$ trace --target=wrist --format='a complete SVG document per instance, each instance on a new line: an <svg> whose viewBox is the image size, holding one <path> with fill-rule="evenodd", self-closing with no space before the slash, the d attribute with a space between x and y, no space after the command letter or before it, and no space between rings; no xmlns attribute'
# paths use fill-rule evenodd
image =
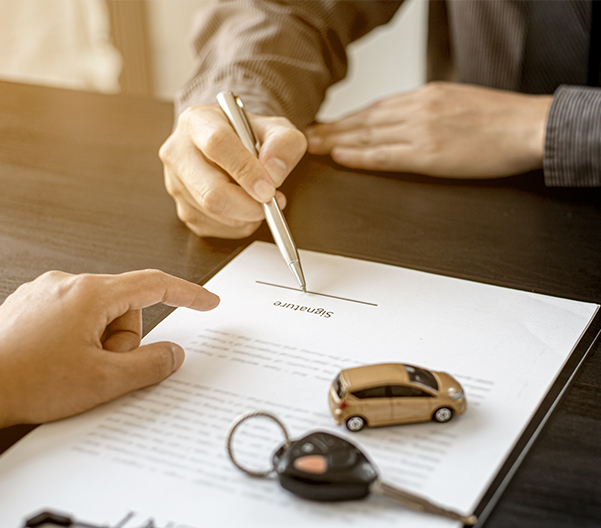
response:
<svg viewBox="0 0 601 528"><path fill-rule="evenodd" d="M528 141L530 156L532 160L532 168L542 170L548 117L553 96L549 95L536 95L531 97L529 104L530 110L530 123L532 123L532 128L528 135Z"/></svg>

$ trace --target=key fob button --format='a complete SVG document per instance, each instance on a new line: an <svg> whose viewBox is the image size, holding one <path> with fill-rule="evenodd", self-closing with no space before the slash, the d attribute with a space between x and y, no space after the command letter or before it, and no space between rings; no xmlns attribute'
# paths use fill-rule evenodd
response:
<svg viewBox="0 0 601 528"><path fill-rule="evenodd" d="M303 444L301 448L302 451L306 453L310 453L314 451L315 450L315 446L311 443L307 442L308 443Z"/></svg>
<svg viewBox="0 0 601 528"><path fill-rule="evenodd" d="M273 463L282 487L303 498L318 501L338 501L365 498L369 493L370 485L377 477L377 472L362 452L354 445L342 438L323 432L317 432L293 442L287 446L283 446L273 455ZM308 445L312 445L313 449L309 452Z"/></svg>
<svg viewBox="0 0 601 528"><path fill-rule="evenodd" d="M313 474L321 474L325 473L328 469L328 459L322 455L307 455L307 456L296 458L293 462L293 466L297 471Z"/></svg>

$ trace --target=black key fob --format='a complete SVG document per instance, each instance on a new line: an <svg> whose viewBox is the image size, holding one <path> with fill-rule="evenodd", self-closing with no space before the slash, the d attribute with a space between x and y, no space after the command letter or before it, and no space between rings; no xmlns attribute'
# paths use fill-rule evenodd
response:
<svg viewBox="0 0 601 528"><path fill-rule="evenodd" d="M378 478L376 470L363 453L354 445L342 438L325 432L315 432L282 447L274 454L273 461L281 486L291 492L306 499L326 502L359 499L366 497L369 493L370 484Z"/></svg>

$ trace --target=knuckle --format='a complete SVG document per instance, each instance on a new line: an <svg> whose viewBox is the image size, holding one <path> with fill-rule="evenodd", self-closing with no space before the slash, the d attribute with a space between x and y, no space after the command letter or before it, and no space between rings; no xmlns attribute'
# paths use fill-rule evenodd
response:
<svg viewBox="0 0 601 528"><path fill-rule="evenodd" d="M178 218L187 225L194 222L197 216L192 208L183 205L179 203L176 204L177 214Z"/></svg>
<svg viewBox="0 0 601 528"><path fill-rule="evenodd" d="M373 139L374 132L372 127L368 125L367 125L360 131L359 136L359 143L364 145L368 145L372 143Z"/></svg>
<svg viewBox="0 0 601 528"><path fill-rule="evenodd" d="M306 137L302 132L295 128L287 128L282 131L281 137L284 144L291 147L302 147L305 151L307 146L307 141Z"/></svg>
<svg viewBox="0 0 601 528"><path fill-rule="evenodd" d="M420 132L421 142L421 150L429 154L434 154L440 151L444 145L444 141L440 139L438 132L439 126L434 120L429 120L422 123Z"/></svg>
<svg viewBox="0 0 601 528"><path fill-rule="evenodd" d="M73 275L57 270L50 270L27 282L22 284L15 290L22 293L33 291L37 288L42 288L46 289L49 288L59 294L68 290L70 283L69 279Z"/></svg>
<svg viewBox="0 0 601 528"><path fill-rule="evenodd" d="M252 158L246 156L241 158L232 160L230 168L232 175L236 181L242 185L246 184L250 185L254 179L255 167L256 169L255 163L259 163Z"/></svg>
<svg viewBox="0 0 601 528"><path fill-rule="evenodd" d="M441 155L443 148L443 142L431 138L426 144L424 148L424 153L426 157L434 161L436 161Z"/></svg>
<svg viewBox="0 0 601 528"><path fill-rule="evenodd" d="M69 276L70 275L66 273L58 270L50 270L43 273L43 274L39 276L39 280L48 280L52 281L61 279L65 278Z"/></svg>
<svg viewBox="0 0 601 528"><path fill-rule="evenodd" d="M80 287L92 287L95 283L97 279L95 275L88 273L81 273L83 274L74 275L72 280L74 284Z"/></svg>
<svg viewBox="0 0 601 528"><path fill-rule="evenodd" d="M419 139L420 150L429 151L433 149L436 143L436 136L438 125L435 120L429 119L425 119L415 126L415 134Z"/></svg>
<svg viewBox="0 0 601 528"><path fill-rule="evenodd" d="M279 116L277 117L269 117L269 126L270 130L275 131L273 136L277 138L279 148L286 149L292 149L295 154L297 150L302 149L303 153L306 151L307 145L307 140L304 133L302 132L292 124L290 120L284 117ZM266 141L262 143L266 146Z"/></svg>
<svg viewBox="0 0 601 528"><path fill-rule="evenodd" d="M424 142L420 148L419 165L425 173L431 174L436 168L440 166L441 162L442 143L431 138L429 140Z"/></svg>
<svg viewBox="0 0 601 528"><path fill-rule="evenodd" d="M227 132L224 128L219 128L211 131L208 135L203 138L202 145L202 151L207 157L213 161L217 161L223 148L222 147L227 139Z"/></svg>
<svg viewBox="0 0 601 528"><path fill-rule="evenodd" d="M168 194L174 198L178 198L182 194L180 189L178 185L176 184L175 177L166 171L165 170L164 179L165 188Z"/></svg>
<svg viewBox="0 0 601 528"><path fill-rule="evenodd" d="M443 81L432 81L423 86L422 90L426 93L432 96L439 96L445 93L447 89L447 83Z"/></svg>
<svg viewBox="0 0 601 528"><path fill-rule="evenodd" d="M390 105L390 101L395 100L399 98L404 96L404 94L397 94L390 97L385 97L377 100L369 107L372 109L377 109L386 108ZM366 112L368 115L372 113L370 112Z"/></svg>
<svg viewBox="0 0 601 528"><path fill-rule="evenodd" d="M387 149L381 148L374 148L370 154L370 164L374 167L379 170L387 170L390 166L390 155Z"/></svg>
<svg viewBox="0 0 601 528"><path fill-rule="evenodd" d="M180 114L177 119L177 127L181 126L187 127L194 119L198 110L198 106L190 106L183 110Z"/></svg>
<svg viewBox="0 0 601 528"><path fill-rule="evenodd" d="M148 268L144 270L143 269L143 273L147 275L149 279L153 280L154 281L162 282L163 281L165 277L165 273L155 268Z"/></svg>
<svg viewBox="0 0 601 528"><path fill-rule="evenodd" d="M182 204L177 203L177 213L178 217L186 226L186 227L196 235L200 237L204 237L215 236L214 230L212 230L204 215L194 208L180 205Z"/></svg>
<svg viewBox="0 0 601 528"><path fill-rule="evenodd" d="M200 237L207 237L212 235L211 230L200 213L191 208L177 207L178 218L186 225L186 227L196 235Z"/></svg>
<svg viewBox="0 0 601 528"><path fill-rule="evenodd" d="M292 145L295 147L299 155L302 156L307 150L308 146L308 142L306 137L303 133L296 129L290 131Z"/></svg>
<svg viewBox="0 0 601 528"><path fill-rule="evenodd" d="M361 124L369 127L373 126L377 124L380 118L381 110L387 106L388 102L386 101L378 101L367 108L360 111L356 116L357 124Z"/></svg>
<svg viewBox="0 0 601 528"><path fill-rule="evenodd" d="M171 135L161 146L158 153L160 160L165 164L169 162L174 156L174 147L172 137Z"/></svg>
<svg viewBox="0 0 601 528"><path fill-rule="evenodd" d="M172 372L174 367L173 363L173 359L171 354L164 353L156 354L154 364L154 373L156 377L155 379L162 379L168 376Z"/></svg>
<svg viewBox="0 0 601 528"><path fill-rule="evenodd" d="M277 145L271 143L262 154L266 160L270 156L278 158L285 164L286 170L285 174L281 174L282 182L284 178L303 156L307 150L308 143L306 137L301 132L295 131L287 131L279 136L277 140ZM281 180L276 183L281 184Z"/></svg>
<svg viewBox="0 0 601 528"><path fill-rule="evenodd" d="M96 275L85 273L71 276L69 282L65 285L72 294L76 296L81 296L87 299L101 298L103 292L100 286L100 278Z"/></svg>
<svg viewBox="0 0 601 528"><path fill-rule="evenodd" d="M167 279L167 274L158 269L152 268L148 268L143 270L140 274L150 284L154 286L159 286L164 287L165 291L162 301L167 293L168 284Z"/></svg>
<svg viewBox="0 0 601 528"><path fill-rule="evenodd" d="M358 120L362 125L363 127L367 128L371 128L377 125L379 117L378 116L378 111L381 107L373 105L369 112L365 111L358 115ZM381 105L383 103L378 103Z"/></svg>
<svg viewBox="0 0 601 528"><path fill-rule="evenodd" d="M431 113L435 113L439 111L447 98L448 91L446 83L440 82L432 82L422 88L422 106L423 110Z"/></svg>
<svg viewBox="0 0 601 528"><path fill-rule="evenodd" d="M208 213L217 215L222 213L225 207L227 200L227 195L226 190L222 187L217 187L213 186L203 193L201 199L202 208Z"/></svg>

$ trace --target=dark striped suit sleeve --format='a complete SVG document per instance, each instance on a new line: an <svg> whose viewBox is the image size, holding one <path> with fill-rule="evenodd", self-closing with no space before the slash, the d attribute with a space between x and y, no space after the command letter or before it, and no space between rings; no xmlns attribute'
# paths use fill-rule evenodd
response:
<svg viewBox="0 0 601 528"><path fill-rule="evenodd" d="M592 187L601 186L601 88L562 85L555 92L548 117L543 164L546 184L550 186Z"/></svg>
<svg viewBox="0 0 601 528"><path fill-rule="evenodd" d="M324 99L327 88L344 77L347 70L346 46L372 29L389 21L400 5L401 0L279 0L222 0L213 2L198 15L192 30L196 61L193 77L176 96L176 114L194 104L215 104L215 96L219 91L230 90L241 96L250 111L264 115L287 116L297 127L302 128L312 121Z"/></svg>

